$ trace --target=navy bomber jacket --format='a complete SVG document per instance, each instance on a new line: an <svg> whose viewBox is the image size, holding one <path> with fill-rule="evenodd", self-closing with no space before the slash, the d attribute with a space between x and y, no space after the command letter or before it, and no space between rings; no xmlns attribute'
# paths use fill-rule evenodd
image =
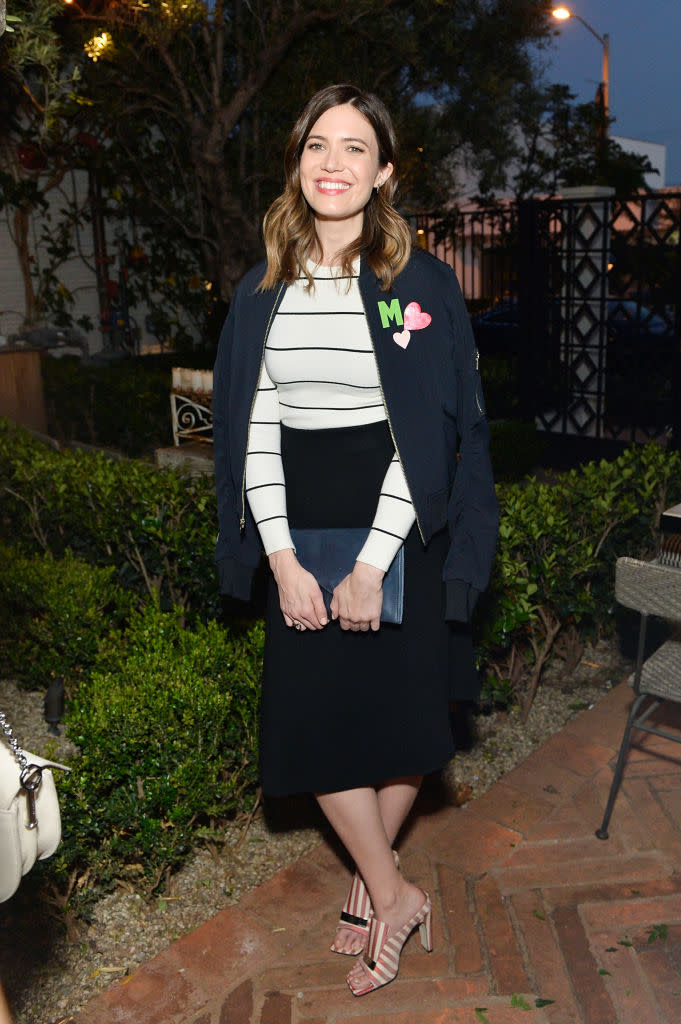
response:
<svg viewBox="0 0 681 1024"><path fill-rule="evenodd" d="M389 424L414 504L418 528L424 544L447 523L451 542L442 572L446 588L445 618L468 621L478 594L487 587L495 549L498 525L498 508L489 455L489 433L478 366L478 357L465 304L453 269L423 250L415 248L405 269L395 279L392 290L384 292L367 262L361 259L359 285L376 358ZM253 576L261 558L261 542L245 496L245 465L250 419L268 333L287 286L283 284L268 292L256 291L266 267L261 263L247 274L236 289L222 333L214 370L213 411L215 466L219 524L216 558L221 593L249 600Z"/></svg>

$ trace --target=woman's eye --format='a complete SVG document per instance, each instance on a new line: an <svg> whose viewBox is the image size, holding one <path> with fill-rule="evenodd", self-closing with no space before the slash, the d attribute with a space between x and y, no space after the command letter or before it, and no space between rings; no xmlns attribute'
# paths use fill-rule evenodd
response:
<svg viewBox="0 0 681 1024"><path fill-rule="evenodd" d="M349 149L351 152L362 153L364 152L364 148L357 146L350 146Z"/></svg>
<svg viewBox="0 0 681 1024"><path fill-rule="evenodd" d="M317 142L313 142L309 143L307 148L311 150L321 150L323 147L321 143Z"/></svg>

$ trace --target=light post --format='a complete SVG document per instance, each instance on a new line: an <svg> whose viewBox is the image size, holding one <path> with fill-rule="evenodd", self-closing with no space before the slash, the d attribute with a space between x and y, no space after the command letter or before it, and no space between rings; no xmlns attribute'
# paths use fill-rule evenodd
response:
<svg viewBox="0 0 681 1024"><path fill-rule="evenodd" d="M601 44L603 49L602 72L602 94L605 135L609 134L609 74L610 52L610 41L608 33L601 35L582 17L563 5L552 9L552 16L560 21L574 18L583 24Z"/></svg>

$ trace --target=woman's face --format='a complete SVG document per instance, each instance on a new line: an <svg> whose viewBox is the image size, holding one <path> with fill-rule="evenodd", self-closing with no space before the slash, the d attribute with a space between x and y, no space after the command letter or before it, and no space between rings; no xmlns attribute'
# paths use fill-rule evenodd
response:
<svg viewBox="0 0 681 1024"><path fill-rule="evenodd" d="M300 162L300 175L302 191L318 222L336 222L337 226L347 225L347 242L351 241L361 233L364 209L374 187L386 181L393 171L393 164L380 166L376 135L369 121L351 104L343 104L328 109L315 122L305 143Z"/></svg>

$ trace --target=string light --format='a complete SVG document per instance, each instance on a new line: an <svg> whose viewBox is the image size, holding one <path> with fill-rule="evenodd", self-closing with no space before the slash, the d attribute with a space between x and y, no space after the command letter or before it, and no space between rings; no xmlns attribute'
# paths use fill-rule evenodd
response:
<svg viewBox="0 0 681 1024"><path fill-rule="evenodd" d="M109 32L105 31L100 34L93 37L84 44L84 49L87 55L93 62L97 62L102 55L113 46L113 38Z"/></svg>

